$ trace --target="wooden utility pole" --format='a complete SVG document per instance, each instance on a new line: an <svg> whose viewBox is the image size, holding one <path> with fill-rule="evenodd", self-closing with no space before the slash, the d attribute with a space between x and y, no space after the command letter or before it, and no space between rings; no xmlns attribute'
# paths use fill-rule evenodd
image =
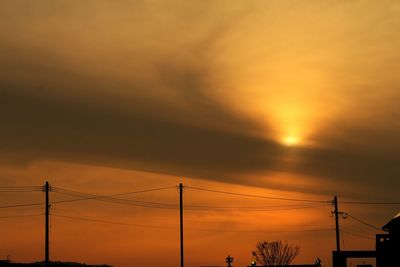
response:
<svg viewBox="0 0 400 267"><path fill-rule="evenodd" d="M337 197L335 194L334 201L334 208L335 220L336 238L336 250L339 251L340 251L340 236L339 221L339 217L338 204Z"/></svg>
<svg viewBox="0 0 400 267"><path fill-rule="evenodd" d="M45 206L45 267L49 267L50 266L49 261L49 210L50 206L49 201L49 195L50 187L48 181L46 181L45 186L45 199L46 197Z"/></svg>
<svg viewBox="0 0 400 267"><path fill-rule="evenodd" d="M179 184L180 200L180 259L181 267L184 267L184 252L183 233L183 184L181 183Z"/></svg>

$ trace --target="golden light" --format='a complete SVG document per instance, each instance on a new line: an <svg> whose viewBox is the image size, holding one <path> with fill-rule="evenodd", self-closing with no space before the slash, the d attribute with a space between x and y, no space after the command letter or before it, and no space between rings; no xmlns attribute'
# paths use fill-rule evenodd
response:
<svg viewBox="0 0 400 267"><path fill-rule="evenodd" d="M288 136L284 138L283 137L283 141L282 139L284 145L291 146L297 145L299 143L300 139L294 136Z"/></svg>

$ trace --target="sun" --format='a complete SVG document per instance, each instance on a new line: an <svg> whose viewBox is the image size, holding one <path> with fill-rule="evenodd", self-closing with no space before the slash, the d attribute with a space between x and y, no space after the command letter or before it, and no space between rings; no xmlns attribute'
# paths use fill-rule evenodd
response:
<svg viewBox="0 0 400 267"><path fill-rule="evenodd" d="M287 146L293 146L298 145L300 140L299 139L298 137L294 136L287 136L282 139L283 144Z"/></svg>

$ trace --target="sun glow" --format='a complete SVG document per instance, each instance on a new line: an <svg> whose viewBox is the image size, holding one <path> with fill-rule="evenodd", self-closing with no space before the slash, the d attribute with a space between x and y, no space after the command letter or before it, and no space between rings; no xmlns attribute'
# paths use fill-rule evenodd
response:
<svg viewBox="0 0 400 267"><path fill-rule="evenodd" d="M294 146L299 144L299 140L300 141L298 137L292 136L287 136L285 137L284 137L282 141L284 145L289 146Z"/></svg>

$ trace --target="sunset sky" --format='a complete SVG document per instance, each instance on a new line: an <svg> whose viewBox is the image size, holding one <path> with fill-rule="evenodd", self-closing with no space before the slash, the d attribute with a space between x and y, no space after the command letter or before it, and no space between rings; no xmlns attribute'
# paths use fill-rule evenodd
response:
<svg viewBox="0 0 400 267"><path fill-rule="evenodd" d="M179 265L179 195L176 187L181 181L185 186L185 266L224 265L227 254L235 258L234 267L245 266L251 262L251 252L259 240L282 240L301 246L297 263L313 263L318 256L326 267L331 265L331 251L335 249L334 221L329 203L288 201L230 195L194 189L199 188L281 198L329 201L337 194L340 201L399 202L400 172L400 1L264 1L145 0L119 1L88 0L84 1L40 1L0 0L0 206L44 202L43 192L8 192L6 187L27 186L42 186L47 179L53 187L93 194L108 195L157 188L169 188L156 191L119 196L132 201L117 203L92 200L52 204L51 231L51 260L60 260L110 264L117 267L156 266L174 267ZM11 260L25 262L42 260L44 256L44 222L42 206L0 209L0 259L10 256ZM361 220L380 227L400 211L400 205L353 205L342 203L340 209ZM344 249L374 249L374 234L380 232L349 218L342 220ZM52 202L76 198L69 190L50 193ZM148 202L162 203L154 209ZM131 203L148 203L142 207Z"/></svg>

